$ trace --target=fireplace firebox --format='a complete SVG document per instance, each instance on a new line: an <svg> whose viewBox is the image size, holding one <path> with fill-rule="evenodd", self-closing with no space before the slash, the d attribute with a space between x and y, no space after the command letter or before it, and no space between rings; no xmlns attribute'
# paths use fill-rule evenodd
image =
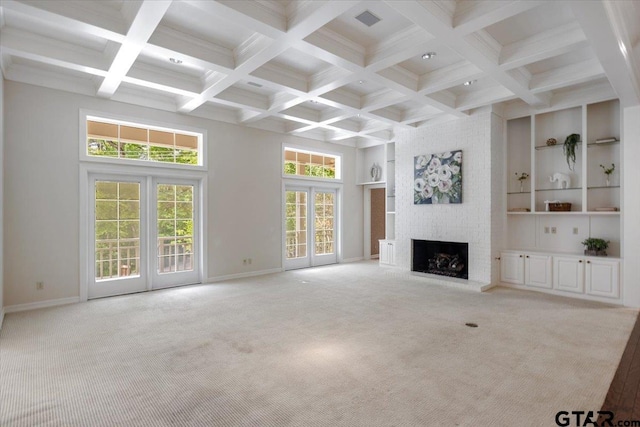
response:
<svg viewBox="0 0 640 427"><path fill-rule="evenodd" d="M412 239L412 271L464 279L468 279L468 243L437 241Z"/></svg>

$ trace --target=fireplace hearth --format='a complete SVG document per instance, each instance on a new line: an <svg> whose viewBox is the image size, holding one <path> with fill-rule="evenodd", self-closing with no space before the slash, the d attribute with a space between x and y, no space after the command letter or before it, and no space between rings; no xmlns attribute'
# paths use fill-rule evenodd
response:
<svg viewBox="0 0 640 427"><path fill-rule="evenodd" d="M412 239L412 271L464 279L468 279L468 243L438 241L422 240Z"/></svg>

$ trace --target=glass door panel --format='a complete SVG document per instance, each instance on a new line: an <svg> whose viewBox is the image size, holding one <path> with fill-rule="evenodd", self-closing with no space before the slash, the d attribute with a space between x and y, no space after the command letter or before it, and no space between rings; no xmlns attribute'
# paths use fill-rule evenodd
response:
<svg viewBox="0 0 640 427"><path fill-rule="evenodd" d="M335 230L336 194L335 190L316 190L312 188L286 188L285 193L285 269L293 269L333 263L337 263L337 258L335 242Z"/></svg>
<svg viewBox="0 0 640 427"><path fill-rule="evenodd" d="M196 200L197 188L195 183L179 183L155 182L155 208L156 216L155 220L156 254L153 284L153 288L159 288L185 284L200 283L200 278L196 267L197 253L195 225L197 211L196 206Z"/></svg>
<svg viewBox="0 0 640 427"><path fill-rule="evenodd" d="M335 248L335 195L335 191L329 191L319 190L314 193L315 204L314 205L314 250L313 265L323 265L337 262L337 258Z"/></svg>
<svg viewBox="0 0 640 427"><path fill-rule="evenodd" d="M92 196L92 236L91 255L92 261L91 275L92 279L89 285L89 298L143 291L146 287L144 272L143 223L143 207L141 203L143 191L141 180L133 181L125 181L94 178Z"/></svg>
<svg viewBox="0 0 640 427"><path fill-rule="evenodd" d="M308 267L310 259L308 253L308 248L309 234L307 224L307 213L309 194L308 190L287 190L285 193L285 243L286 253L285 268L290 269Z"/></svg>

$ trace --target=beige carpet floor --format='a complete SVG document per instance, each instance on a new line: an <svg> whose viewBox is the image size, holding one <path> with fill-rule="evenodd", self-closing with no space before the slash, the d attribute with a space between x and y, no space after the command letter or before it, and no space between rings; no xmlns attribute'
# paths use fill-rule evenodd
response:
<svg viewBox="0 0 640 427"><path fill-rule="evenodd" d="M560 410L598 410L603 401L637 314L631 310L501 287L483 294L429 284L428 280L366 262L282 273L209 285L200 285L98 300L66 306L7 315L0 336L0 426L528 426L555 426L554 415ZM479 328L466 327L465 322L476 322Z"/></svg>

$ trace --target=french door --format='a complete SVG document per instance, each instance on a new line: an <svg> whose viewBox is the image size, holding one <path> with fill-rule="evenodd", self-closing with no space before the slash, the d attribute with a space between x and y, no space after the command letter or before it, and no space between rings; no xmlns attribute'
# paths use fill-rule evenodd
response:
<svg viewBox="0 0 640 427"><path fill-rule="evenodd" d="M89 223L89 278L88 297L93 298L137 292L167 287L197 283L201 281L199 261L200 236L199 217L199 189L197 181L143 177L92 175L89 184L89 211L91 219Z"/></svg>
<svg viewBox="0 0 640 427"><path fill-rule="evenodd" d="M337 223L336 219L337 207L337 195L336 190L330 189L295 187L286 187L285 192L285 270L337 263Z"/></svg>

